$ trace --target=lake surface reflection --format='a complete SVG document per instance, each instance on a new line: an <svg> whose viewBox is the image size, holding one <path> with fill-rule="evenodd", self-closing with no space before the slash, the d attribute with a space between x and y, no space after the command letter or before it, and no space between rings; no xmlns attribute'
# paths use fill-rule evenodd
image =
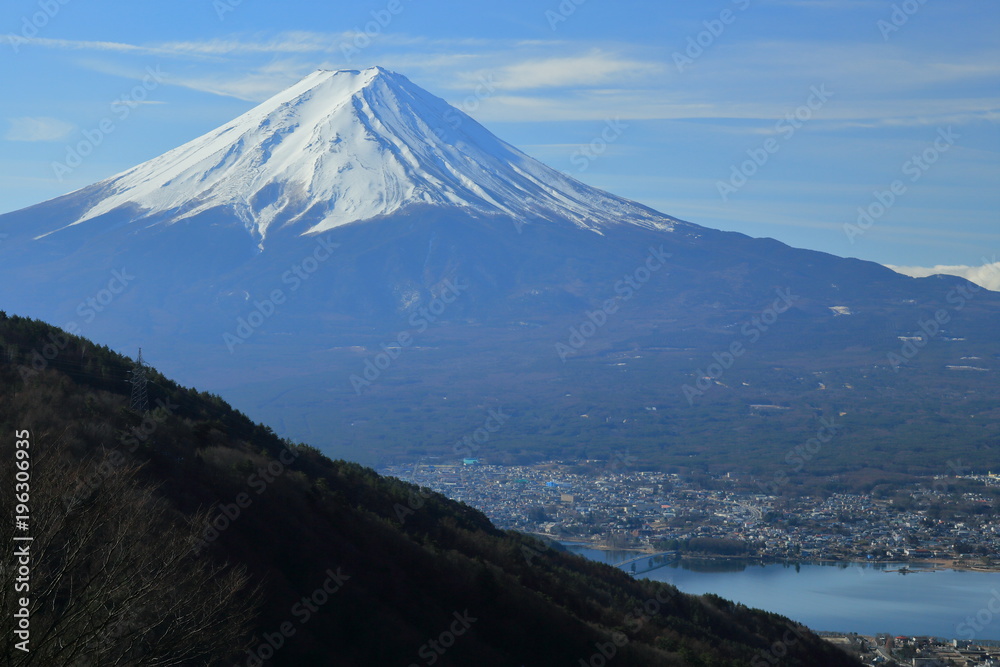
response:
<svg viewBox="0 0 1000 667"><path fill-rule="evenodd" d="M1000 640L1000 573L935 570L914 565L914 573L904 575L888 571L899 569L899 564L810 563L761 565L743 561L703 560L674 563L641 576L667 582L685 592L695 594L712 593L751 606L782 614L817 630L859 633L863 634L928 635L948 638ZM634 557L634 552L597 550L577 545L565 545L571 551L600 562L615 563Z"/></svg>

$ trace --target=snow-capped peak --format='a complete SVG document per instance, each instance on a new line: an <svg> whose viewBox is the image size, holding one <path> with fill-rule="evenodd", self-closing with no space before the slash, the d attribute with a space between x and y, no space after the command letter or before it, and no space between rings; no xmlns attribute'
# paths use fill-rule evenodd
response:
<svg viewBox="0 0 1000 667"><path fill-rule="evenodd" d="M269 229L292 225L303 233L324 231L345 224L390 214L416 204L461 207L484 214L505 214L522 221L559 220L597 231L608 225L626 222L659 229L670 229L677 221L650 209L583 184L543 164L500 140L470 117L396 73L375 66L365 70L319 70L218 129L96 185L91 206L73 225L129 205L136 209L133 220L156 216L158 220L176 221L219 207L233 211L257 238L266 238Z"/></svg>

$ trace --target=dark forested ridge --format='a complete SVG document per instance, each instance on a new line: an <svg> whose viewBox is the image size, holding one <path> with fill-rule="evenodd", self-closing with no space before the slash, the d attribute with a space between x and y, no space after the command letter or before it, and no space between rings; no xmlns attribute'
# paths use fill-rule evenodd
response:
<svg viewBox="0 0 1000 667"><path fill-rule="evenodd" d="M150 369L148 414L130 409L128 375L132 361L37 321L0 314L0 413L4 508L11 507L16 438L30 441L31 652L16 651L12 632L3 632L3 654L8 665L223 665L446 665L757 665L850 666L854 660L787 619L710 596L690 597L663 583L634 580L620 571L558 551L523 535L497 530L479 511L355 464L329 460L312 447L282 440L213 396L179 386ZM5 618L15 613L14 574L5 555L2 588ZM5 545L12 544L14 527L7 519L0 523Z"/></svg>

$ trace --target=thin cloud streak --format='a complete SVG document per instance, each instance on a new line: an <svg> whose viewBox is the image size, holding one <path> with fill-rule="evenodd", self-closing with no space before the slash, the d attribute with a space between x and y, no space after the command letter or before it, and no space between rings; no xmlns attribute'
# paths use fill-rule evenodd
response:
<svg viewBox="0 0 1000 667"><path fill-rule="evenodd" d="M6 141L33 142L46 142L62 140L71 134L77 127L73 124L57 119L49 117L21 117L7 119L9 126L3 137Z"/></svg>

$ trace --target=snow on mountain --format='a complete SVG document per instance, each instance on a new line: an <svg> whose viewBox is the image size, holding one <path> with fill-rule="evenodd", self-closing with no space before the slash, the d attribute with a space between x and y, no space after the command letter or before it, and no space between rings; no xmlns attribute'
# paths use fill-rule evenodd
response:
<svg viewBox="0 0 1000 667"><path fill-rule="evenodd" d="M91 187L91 206L70 227L128 205L137 209L132 221L157 217L150 222L175 222L221 206L235 214L255 237L262 241L270 230L291 225L301 233L319 232L350 223L391 214L417 204L461 207L484 214L505 214L521 221L566 221L599 233L604 226L627 223L669 231L680 221L576 181L528 156L499 139L467 115L398 74L376 67L361 71L316 71L238 118L186 144Z"/></svg>

